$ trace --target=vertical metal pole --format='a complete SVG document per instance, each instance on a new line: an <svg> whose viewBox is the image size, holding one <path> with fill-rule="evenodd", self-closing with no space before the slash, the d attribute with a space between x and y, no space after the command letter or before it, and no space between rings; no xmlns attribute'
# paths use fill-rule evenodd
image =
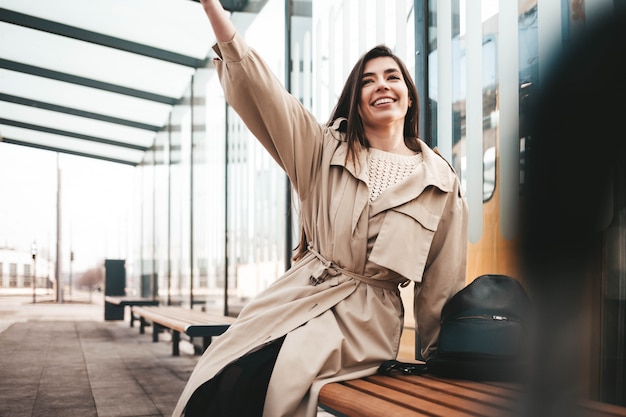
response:
<svg viewBox="0 0 626 417"><path fill-rule="evenodd" d="M190 278L190 306L193 310L194 302L194 221L194 200L193 196L194 192L194 107L194 85L195 75L191 76L190 91L190 115L191 113L190 121L191 127L190 134L189 177L190 196L189 203L189 226L190 230L189 237L189 258Z"/></svg>
<svg viewBox="0 0 626 417"><path fill-rule="evenodd" d="M36 302L36 276L37 278L36 271L36 261L37 249L36 242L33 242L31 246L31 250L33 262L32 284L32 301L34 305Z"/></svg>
<svg viewBox="0 0 626 417"><path fill-rule="evenodd" d="M429 146L433 145L431 136L432 126L431 116L432 112L430 105L428 85L428 59L429 49L428 45L429 15L428 0L414 0L414 12L415 16L414 20L415 30L415 72L414 77L419 96L420 115L419 116L419 130L418 134Z"/></svg>
<svg viewBox="0 0 626 417"><path fill-rule="evenodd" d="M156 146L153 146L152 151L152 228L152 232L151 233L152 237L151 274L152 300L156 300L158 296L158 276L156 272L157 266L157 238L156 234L157 234L156 208L157 200L156 196L157 192L157 184L156 186L157 178L156 174L157 168L157 155Z"/></svg>
<svg viewBox="0 0 626 417"><path fill-rule="evenodd" d="M285 258L285 270L288 270L291 266L291 259L293 246L292 213L292 208L291 204L292 196L291 184L289 178L285 176L286 189L285 190L285 211L286 215L285 222L285 250L284 254ZM287 90L291 92L291 71L292 67L291 62L292 57L291 48L291 26L292 4L292 0L285 0L285 37L286 43L285 48L285 86Z"/></svg>
<svg viewBox="0 0 626 417"><path fill-rule="evenodd" d="M229 316L228 297L228 287L229 265L229 242L228 235L229 231L228 220L229 222L228 210L229 206L228 202L229 192L228 194L229 180L228 172L229 168L229 128L228 103L225 103L224 112L225 127L224 138L225 149L224 151L225 155L224 168L225 166L224 177L225 181L224 194L224 299L223 297L224 307L223 312L224 316Z"/></svg>
<svg viewBox="0 0 626 417"><path fill-rule="evenodd" d="M172 130L172 123L171 112L168 121L167 157L167 233L167 305L171 305L171 222L171 205L172 207L171 198L172 198L171 191L171 175L172 163L171 152Z"/></svg>
<svg viewBox="0 0 626 417"><path fill-rule="evenodd" d="M57 153L57 217L56 221L57 225L56 256L56 280L57 284L56 299L57 303L63 303L63 291L62 268L62 258L61 254L62 250L61 243L62 230L61 223L62 216L61 215L61 189L62 191L61 180L62 178L59 157L59 153Z"/></svg>
<svg viewBox="0 0 626 417"><path fill-rule="evenodd" d="M144 290L143 286L144 266L144 220L145 215L144 211L147 203L144 191L147 160L146 159L147 152L143 158L142 162L140 165L141 169L140 174L140 193L141 193L139 212L139 275L140 279L139 284L140 296L143 296Z"/></svg>
<svg viewBox="0 0 626 417"><path fill-rule="evenodd" d="M71 300L72 294L72 288L73 284L72 279L72 269L74 258L74 253L70 244L70 255L69 274L69 295Z"/></svg>
<svg viewBox="0 0 626 417"><path fill-rule="evenodd" d="M428 87L428 67L429 41L428 36L429 24L429 13L428 0L414 0L414 7L415 45L415 72L414 77L419 97L419 128L418 135L430 146L432 146L431 129L431 112ZM418 334L416 334L415 341L415 359L422 359L421 350L421 341Z"/></svg>

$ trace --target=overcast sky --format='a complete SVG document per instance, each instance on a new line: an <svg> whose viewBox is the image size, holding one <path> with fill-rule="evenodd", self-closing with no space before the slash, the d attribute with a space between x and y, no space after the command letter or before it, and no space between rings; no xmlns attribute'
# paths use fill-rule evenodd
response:
<svg viewBox="0 0 626 417"><path fill-rule="evenodd" d="M136 169L130 166L63 154L59 154L58 161L61 168L61 230L63 268L68 269L70 246L75 255L74 267L76 271L93 267L106 258L120 259L128 255L128 247L133 231L129 226L133 203L133 187ZM49 253L53 260L56 255L57 171L57 153L20 146L0 143L0 247L9 247L30 252L32 242L36 241L39 255L45 256Z"/></svg>

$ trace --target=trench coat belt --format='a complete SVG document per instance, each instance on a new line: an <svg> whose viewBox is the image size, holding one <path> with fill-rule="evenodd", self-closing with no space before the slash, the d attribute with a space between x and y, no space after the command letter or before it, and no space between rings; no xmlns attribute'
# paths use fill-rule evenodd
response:
<svg viewBox="0 0 626 417"><path fill-rule="evenodd" d="M392 281L380 280L373 279L365 276L345 269L328 260L324 257L310 244L308 246L308 251L315 255L316 258L323 264L324 268L309 277L311 285L315 286L329 279L340 275L344 275L370 285L385 289L392 290L397 289L399 285L404 286L404 282L400 283Z"/></svg>

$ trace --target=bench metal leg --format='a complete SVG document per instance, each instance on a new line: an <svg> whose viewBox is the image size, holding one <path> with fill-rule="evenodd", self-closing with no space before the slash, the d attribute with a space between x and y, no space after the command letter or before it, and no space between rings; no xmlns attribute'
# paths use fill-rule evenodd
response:
<svg viewBox="0 0 626 417"><path fill-rule="evenodd" d="M212 341L212 336L206 336L202 338L203 342L202 347L203 347L203 351L199 353L201 354L204 353Z"/></svg>
<svg viewBox="0 0 626 417"><path fill-rule="evenodd" d="M145 334L145 328L151 326L150 322L147 321L144 317L140 316L138 319L140 323L140 328L139 330L140 334Z"/></svg>
<svg viewBox="0 0 626 417"><path fill-rule="evenodd" d="M158 342L159 340L158 334L159 334L160 327L158 324L154 323L153 322L152 328L153 326L153 342Z"/></svg>
<svg viewBox="0 0 626 417"><path fill-rule="evenodd" d="M172 330L172 352L173 356L180 356L179 344L180 340L180 332Z"/></svg>
<svg viewBox="0 0 626 417"><path fill-rule="evenodd" d="M131 328L134 327L135 317L132 306L129 307L130 311L130 326Z"/></svg>

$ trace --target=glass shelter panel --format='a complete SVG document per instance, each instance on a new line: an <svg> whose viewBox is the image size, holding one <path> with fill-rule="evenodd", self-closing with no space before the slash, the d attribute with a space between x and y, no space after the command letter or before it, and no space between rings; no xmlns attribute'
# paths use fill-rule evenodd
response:
<svg viewBox="0 0 626 417"><path fill-rule="evenodd" d="M245 127L235 112L229 107L227 111L226 188L226 242L226 300L228 312L237 312L251 298L267 287L281 275L285 268L286 202L286 182L284 173ZM285 25L275 23L285 21L285 3L281 0L269 0L244 34L249 43L262 55L279 79L285 80Z"/></svg>
<svg viewBox="0 0 626 417"><path fill-rule="evenodd" d="M197 289L194 293L194 299L200 302L204 301L207 309L223 311L226 306L224 302L225 263L226 255L225 249L226 215L225 207L226 187L226 162L225 158L226 144L225 126L226 116L226 107L221 88L214 69L204 69L197 74L196 83L197 97L194 113L195 125L205 127L194 134L194 248L200 281Z"/></svg>
<svg viewBox="0 0 626 417"><path fill-rule="evenodd" d="M392 2L381 0L353 0L333 1L324 0L312 2L312 55L313 63L312 110L320 121L325 122L330 115L350 70L363 53L379 44L386 44L405 62L410 72L414 72L415 65L414 52L414 23L413 2L406 0L400 0Z"/></svg>

